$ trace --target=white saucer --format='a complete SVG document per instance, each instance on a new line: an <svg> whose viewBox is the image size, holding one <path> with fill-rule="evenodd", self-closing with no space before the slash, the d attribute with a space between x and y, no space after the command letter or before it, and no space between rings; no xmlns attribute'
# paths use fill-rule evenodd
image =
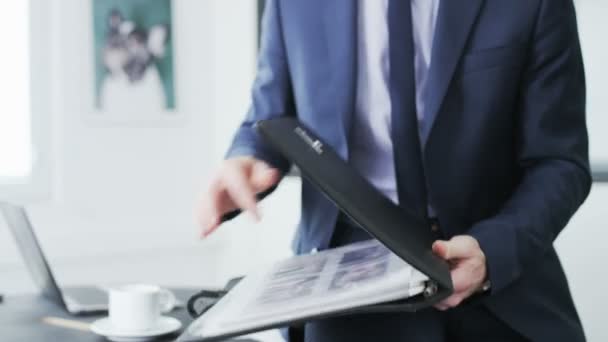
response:
<svg viewBox="0 0 608 342"><path fill-rule="evenodd" d="M174 318L164 316L159 318L158 326L144 331L134 332L129 332L119 331L112 326L109 318L100 319L92 323L91 327L91 331L99 335L106 337L108 340L118 342L137 342L148 341L156 338L165 335L175 332L180 329L182 325L181 322Z"/></svg>

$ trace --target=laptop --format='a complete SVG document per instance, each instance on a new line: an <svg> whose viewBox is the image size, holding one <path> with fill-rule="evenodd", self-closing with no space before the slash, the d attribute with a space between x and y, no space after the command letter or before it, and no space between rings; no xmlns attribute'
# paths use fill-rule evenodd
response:
<svg viewBox="0 0 608 342"><path fill-rule="evenodd" d="M80 287L60 288L55 279L39 243L26 211L24 207L2 202L0 202L0 210L3 214L6 220L7 224L13 235L27 267L35 283L40 290L42 296L62 307L71 314L78 315L103 313L107 311L108 296L106 291L101 288L91 287Z"/></svg>

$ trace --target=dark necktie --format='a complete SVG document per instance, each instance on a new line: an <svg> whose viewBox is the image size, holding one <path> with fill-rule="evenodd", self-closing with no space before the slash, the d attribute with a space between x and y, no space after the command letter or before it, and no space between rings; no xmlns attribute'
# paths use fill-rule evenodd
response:
<svg viewBox="0 0 608 342"><path fill-rule="evenodd" d="M390 95L392 108L391 121L391 133L393 145L398 195L400 206L412 211L421 218L427 218L426 184L423 169L421 148L416 111L416 90L414 60L414 48L412 26L411 4L409 0L389 0L388 8L390 64Z"/></svg>

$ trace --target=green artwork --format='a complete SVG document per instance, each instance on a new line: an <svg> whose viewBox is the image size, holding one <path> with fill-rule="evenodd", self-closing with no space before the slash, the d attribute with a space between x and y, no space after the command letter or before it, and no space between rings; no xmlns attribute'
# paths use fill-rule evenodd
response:
<svg viewBox="0 0 608 342"><path fill-rule="evenodd" d="M114 111L125 112L137 111L140 116L147 111L157 112L175 109L174 73L173 60L171 0L92 0L94 21L95 77L96 107L101 110L110 112Z"/></svg>

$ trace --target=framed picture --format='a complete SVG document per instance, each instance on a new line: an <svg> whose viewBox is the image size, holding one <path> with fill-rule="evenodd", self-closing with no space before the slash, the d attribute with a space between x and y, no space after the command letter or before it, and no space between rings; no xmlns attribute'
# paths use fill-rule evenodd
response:
<svg viewBox="0 0 608 342"><path fill-rule="evenodd" d="M93 0L94 69L95 106L97 118L115 122L147 121L153 120L176 118L176 97L175 90L172 29L172 9L171 0Z"/></svg>

